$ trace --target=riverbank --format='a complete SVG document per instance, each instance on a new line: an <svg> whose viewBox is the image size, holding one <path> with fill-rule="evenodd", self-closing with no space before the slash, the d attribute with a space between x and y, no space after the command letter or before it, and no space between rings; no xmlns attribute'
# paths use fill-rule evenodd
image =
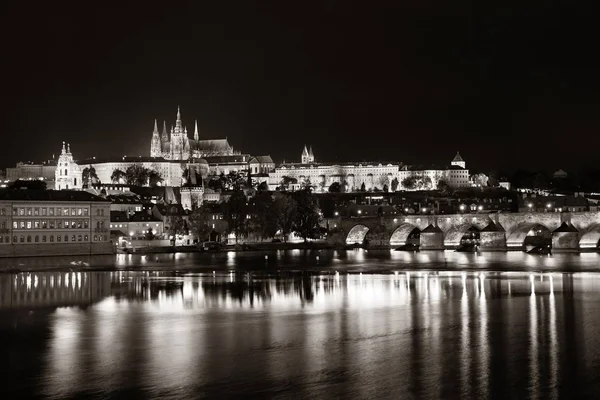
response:
<svg viewBox="0 0 600 400"><path fill-rule="evenodd" d="M266 251L289 250L311 250L332 249L335 247L325 242L296 242L290 243L278 242L276 243L268 242L262 243L240 243L236 245L225 245L220 248L206 251L197 245L187 246L170 246L148 247L143 247L132 249L119 249L118 252L122 254L158 254L181 253L208 253L252 251Z"/></svg>

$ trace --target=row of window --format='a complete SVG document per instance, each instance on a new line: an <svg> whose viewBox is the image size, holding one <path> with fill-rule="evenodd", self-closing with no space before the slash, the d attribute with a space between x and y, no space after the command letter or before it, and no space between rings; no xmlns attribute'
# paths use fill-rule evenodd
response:
<svg viewBox="0 0 600 400"><path fill-rule="evenodd" d="M15 236L13 238L13 243L40 243L64 242L85 242L89 241L89 235L71 235L69 238L69 235L34 235L26 235ZM108 236L106 235L93 235L93 241L108 241ZM0 243L10 243L10 236L0 236Z"/></svg>
<svg viewBox="0 0 600 400"><path fill-rule="evenodd" d="M13 221L13 229L89 229L89 219L79 219L77 220L27 220ZM104 221L97 221L97 228L104 227Z"/></svg>
<svg viewBox="0 0 600 400"><path fill-rule="evenodd" d="M89 216L89 208L63 207L15 207L13 210L13 215L26 216ZM99 207L96 211L97 216L104 216L105 210ZM0 215L7 215L7 211L11 210L4 207L0 209Z"/></svg>

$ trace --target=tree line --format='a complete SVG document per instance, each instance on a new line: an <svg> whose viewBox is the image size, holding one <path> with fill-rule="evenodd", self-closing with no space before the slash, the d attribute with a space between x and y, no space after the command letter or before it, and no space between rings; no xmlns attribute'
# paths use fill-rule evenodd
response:
<svg viewBox="0 0 600 400"><path fill-rule="evenodd" d="M111 181L114 183L119 183L124 181L126 184L134 186L143 186L147 185L154 187L162 183L163 179L158 171L150 168L147 168L137 164L132 164L124 171L117 169L114 170L111 175ZM84 181L85 183L85 176Z"/></svg>
<svg viewBox="0 0 600 400"><path fill-rule="evenodd" d="M234 190L229 199L221 204L217 210L209 205L202 206L192 211L189 218L189 227L193 234L200 239L204 239L209 236L212 231L212 221L211 216L217 213L221 213L227 225L227 233L234 233L237 241L251 234L258 236L263 240L267 238L274 238L277 234L281 234L285 242L291 233L296 233L306 241L310 239L317 239L323 233L320 224L322 218L316 196L308 190L302 190L291 193L276 192L272 194L266 191L259 191L252 197L248 198L243 190Z"/></svg>

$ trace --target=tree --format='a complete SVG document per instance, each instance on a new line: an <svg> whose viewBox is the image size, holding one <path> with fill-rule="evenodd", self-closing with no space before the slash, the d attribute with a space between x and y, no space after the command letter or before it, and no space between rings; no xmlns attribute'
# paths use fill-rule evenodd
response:
<svg viewBox="0 0 600 400"><path fill-rule="evenodd" d="M338 182L333 182L329 187L329 192L334 193L340 193L341 191L341 184Z"/></svg>
<svg viewBox="0 0 600 400"><path fill-rule="evenodd" d="M415 190L417 187L417 177L415 176L409 176L402 180L402 185L405 189L410 190Z"/></svg>
<svg viewBox="0 0 600 400"><path fill-rule="evenodd" d="M82 184L84 188L90 187L90 183L94 184L99 182L99 179L94 167L90 165L90 166L85 168L82 172Z"/></svg>
<svg viewBox="0 0 600 400"><path fill-rule="evenodd" d="M309 238L314 239L318 237L321 219L320 211L315 196L309 190L303 190L296 193L295 199L297 204L297 210L294 221L294 231L298 233L304 240L306 242Z"/></svg>
<svg viewBox="0 0 600 400"><path fill-rule="evenodd" d="M163 180L160 174L155 170L152 169L148 171L148 182L150 187L155 187L160 185L163 181Z"/></svg>
<svg viewBox="0 0 600 400"><path fill-rule="evenodd" d="M187 225L185 221L182 216L178 215L170 216L170 234L173 235L173 243L175 246L177 236L181 236L188 233Z"/></svg>
<svg viewBox="0 0 600 400"><path fill-rule="evenodd" d="M303 190L312 191L312 190L314 187L311 182L310 177L308 177L303 180L301 184L301 190Z"/></svg>
<svg viewBox="0 0 600 400"><path fill-rule="evenodd" d="M437 188L441 193L445 194L449 194L451 191L451 189L447 182L447 181L442 179L438 181Z"/></svg>
<svg viewBox="0 0 600 400"><path fill-rule="evenodd" d="M471 176L471 179L476 186L479 187L488 187L489 177L482 173L478 173L480 174L475 174Z"/></svg>
<svg viewBox="0 0 600 400"><path fill-rule="evenodd" d="M389 192L389 188L387 184L386 183L383 187L383 192Z"/></svg>
<svg viewBox="0 0 600 400"><path fill-rule="evenodd" d="M283 176L281 181L280 184L280 188L282 191L286 191L289 190L289 185L292 184L297 184L297 179L292 177L287 176Z"/></svg>
<svg viewBox="0 0 600 400"><path fill-rule="evenodd" d="M137 186L143 186L147 184L149 176L149 170L142 166L137 164L133 164L128 167L125 172L125 180L128 185Z"/></svg>
<svg viewBox="0 0 600 400"><path fill-rule="evenodd" d="M146 240L154 240L155 236L152 228L148 228L148 229L145 235Z"/></svg>
<svg viewBox="0 0 600 400"><path fill-rule="evenodd" d="M10 184L7 188L14 189L20 189L24 188L32 190L46 190L47 186L46 182L41 180L24 180L18 179Z"/></svg>
<svg viewBox="0 0 600 400"><path fill-rule="evenodd" d="M397 177L395 177L391 182L391 190L392 192L396 192L398 188L399 184L399 181Z"/></svg>
<svg viewBox="0 0 600 400"><path fill-rule="evenodd" d="M251 217L249 229L254 232L260 235L261 239L275 236L277 229L277 223L271 210L274 202L272 196L266 191L260 192L252 198Z"/></svg>
<svg viewBox="0 0 600 400"><path fill-rule="evenodd" d="M265 192L269 190L269 187L267 182L265 180L258 185L257 190L260 192Z"/></svg>
<svg viewBox="0 0 600 400"><path fill-rule="evenodd" d="M204 241L210 234L212 230L210 223L210 210L206 206L202 206L193 210L189 217L190 223L190 229L194 236L199 241Z"/></svg>
<svg viewBox="0 0 600 400"><path fill-rule="evenodd" d="M292 232L297 211L297 203L292 197L286 194L283 194L275 199L271 208L272 216L276 224L277 229L281 230L284 237L284 241L287 242L288 235Z"/></svg>
<svg viewBox="0 0 600 400"><path fill-rule="evenodd" d="M238 239L246 232L246 225L248 206L247 207L246 197L242 190L235 190L228 201L222 204L223 215L228 224L228 228L229 232L234 232L237 245Z"/></svg>
<svg viewBox="0 0 600 400"><path fill-rule="evenodd" d="M361 185L360 190L361 192L365 192L366 191L366 187L364 181Z"/></svg>
<svg viewBox="0 0 600 400"><path fill-rule="evenodd" d="M422 176L420 180L420 188L424 190L431 190L433 185L431 178L428 176Z"/></svg>
<svg viewBox="0 0 600 400"><path fill-rule="evenodd" d="M121 183L125 180L126 175L123 171L119 169L114 169L111 175L111 181L116 184Z"/></svg>

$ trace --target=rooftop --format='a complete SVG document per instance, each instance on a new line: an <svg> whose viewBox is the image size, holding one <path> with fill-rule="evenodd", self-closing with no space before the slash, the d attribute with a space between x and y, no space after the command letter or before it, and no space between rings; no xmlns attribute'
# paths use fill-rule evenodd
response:
<svg viewBox="0 0 600 400"><path fill-rule="evenodd" d="M75 191L63 190L59 191L51 190L23 189L0 189L0 200L9 201L66 201L95 202L111 202L103 198L84 191Z"/></svg>

